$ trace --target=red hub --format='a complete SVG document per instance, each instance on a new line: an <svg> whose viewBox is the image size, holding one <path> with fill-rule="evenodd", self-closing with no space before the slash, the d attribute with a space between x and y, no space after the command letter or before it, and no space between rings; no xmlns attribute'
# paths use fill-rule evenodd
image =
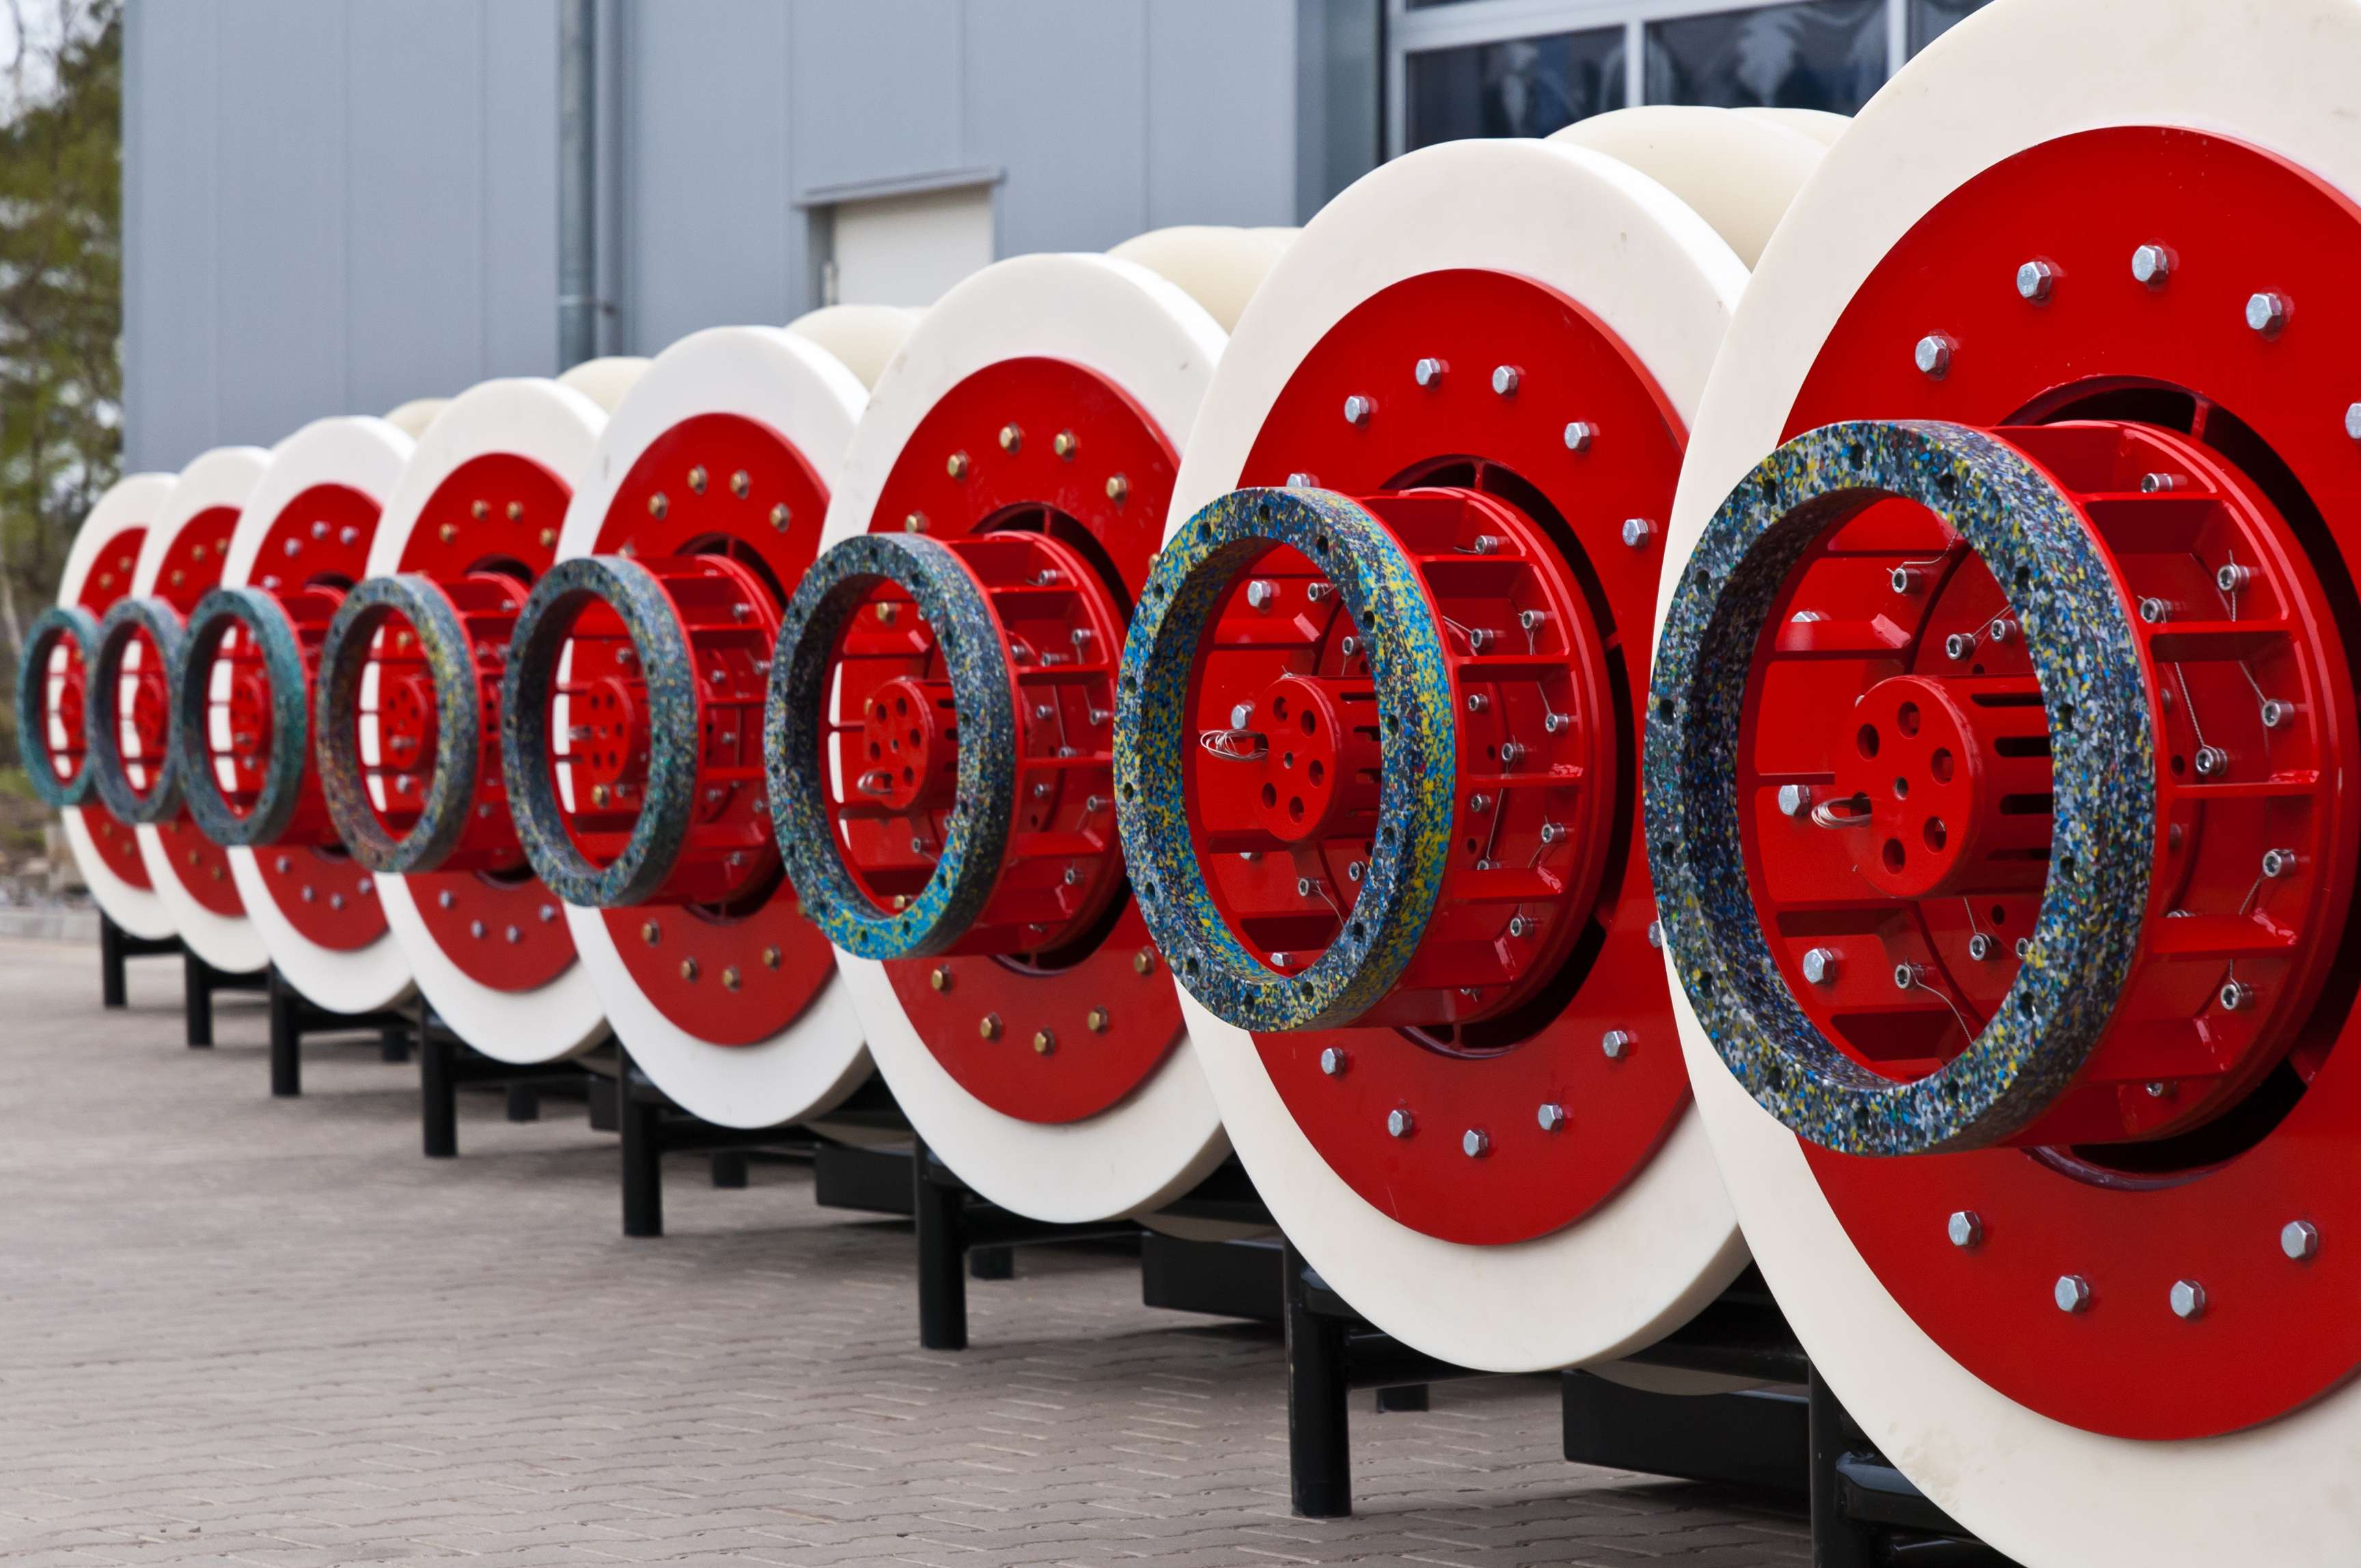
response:
<svg viewBox="0 0 2361 1568"><path fill-rule="evenodd" d="M965 936L942 957L888 960L885 967L906 1017L944 1069L981 1102L1011 1118L1050 1124L1081 1121L1118 1104L1154 1072L1180 1036L1179 1004L1127 889L1116 839L1110 766L1114 667L1131 605L1158 548L1178 459L1158 423L1116 385L1080 365L1045 357L999 361L969 376L941 396L909 436L872 515L871 532L922 532L950 546L982 587L1005 637L1018 721L1016 828L990 900ZM940 843L940 803L930 793L904 813L859 793L862 773L846 770L854 792L830 801L848 869L882 907L916 894L933 871L927 846ZM888 586L861 608L840 645L842 718L875 711L857 702L873 682L903 676L926 688L943 680L942 658L909 597Z"/></svg>
<svg viewBox="0 0 2361 1568"><path fill-rule="evenodd" d="M2344 425L2354 335L2343 309L2361 216L2346 199L2264 152L2188 131L2125 128L2073 136L2022 153L1953 192L1894 248L1848 306L1789 416L1789 434L1858 417L1998 425L2077 498L2108 552L2144 648L2158 741L2155 858L2142 939L2114 1017L2081 1076L2018 1145L1968 1154L1870 1160L1805 1147L1837 1217L1886 1288L1951 1356L2006 1396L2063 1422L2120 1436L2165 1440L2231 1431L2298 1408L2361 1365L2361 1254L2334 1240L2361 1228L2361 1194L2347 1175L2361 1124L2361 1064L2341 1042L2354 1026L2356 729L2352 700L2361 457ZM1794 993L1833 1044L1886 1076L1915 1079L1953 1055L2004 994L2040 897L2031 836L2042 827L2029 743L2056 710L2024 704L2022 650L1987 631L2004 599L1982 566L1917 516L1879 509L1819 543L1793 577L1760 666L1752 735L1744 741L1756 907ZM1906 680L1965 715L1948 795L1933 809L1930 741L1861 758L1859 730L1893 742ZM1810 811L1870 798L1873 827L1820 827ZM1912 345L1938 332L1954 345L1940 378L1914 367ZM1816 793L1803 816L1782 815L1776 795L1787 784ZM1805 954L1834 952L1833 980L1806 979ZM2135 252L2152 246L2168 259L2135 276ZM1924 823L1940 817L1946 846L1926 850Z"/></svg>
<svg viewBox="0 0 2361 1568"><path fill-rule="evenodd" d="M763 796L761 712L780 604L812 562L829 497L800 452L773 429L738 415L707 413L680 422L644 449L617 491L592 549L631 557L654 574L672 601L671 614L700 652L689 673L699 690L671 695L695 704L697 772L686 842L671 878L650 898L604 911L618 951L643 995L684 1032L720 1045L751 1045L774 1036L802 1014L835 969L829 944L800 915L780 874ZM611 609L586 607L576 627L575 650L561 678L565 711L550 767L562 774L567 835L579 852L596 861L622 847L640 812L654 724L648 681Z"/></svg>
<svg viewBox="0 0 2361 1568"><path fill-rule="evenodd" d="M1441 630L1457 714L1455 815L1445 885L1426 935L1391 992L1352 1027L1256 1036L1265 1066L1294 1119L1334 1170L1375 1208L1410 1227L1454 1242L1498 1245L1551 1234L1605 1202L1643 1166L1687 1103L1659 956L1649 944L1653 903L1636 818L1634 685L1643 675L1666 516L1679 472L1685 433L1660 389L1619 339L1572 301L1533 281L1493 272L1423 274L1386 288L1347 313L1304 358L1267 418L1239 485L1312 484L1353 495L1394 533L1418 568ZM1214 901L1241 941L1285 973L1312 962L1349 916L1368 836L1368 730L1352 720L1366 690L1359 636L1307 559L1287 549L1245 571L1221 611L1191 706L1203 740L1191 762L1199 852Z"/></svg>
<svg viewBox="0 0 2361 1568"><path fill-rule="evenodd" d="M87 673L82 650L71 648L55 677L62 682L56 687L51 712L60 720L67 720L67 704L71 704L71 718L49 750L52 771L61 777L80 772L88 710ZM133 828L94 799L79 807L101 861L111 873L132 887L147 890L153 884ZM80 608L99 617L128 592L146 532L143 528L122 531L110 541L85 579L76 601Z"/></svg>
<svg viewBox="0 0 2361 1568"><path fill-rule="evenodd" d="M237 509L225 506L207 509L191 518L173 539L160 564L153 591L184 620L203 595L218 584L238 514ZM162 764L169 738L169 669L150 639L138 635L137 661L126 657L126 684L135 684L136 694L119 694L116 700L126 709L125 762L149 773ZM156 827L174 874L199 905L225 917L241 917L245 911L228 868L226 850L205 837L182 808Z"/></svg>

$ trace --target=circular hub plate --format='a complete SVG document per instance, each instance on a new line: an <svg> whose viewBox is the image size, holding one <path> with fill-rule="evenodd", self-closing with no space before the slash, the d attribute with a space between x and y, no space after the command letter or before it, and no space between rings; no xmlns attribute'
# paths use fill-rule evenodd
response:
<svg viewBox="0 0 2361 1568"><path fill-rule="evenodd" d="M2142 421L2191 435L2263 488L2288 518L2345 617L2361 540L2361 453L2344 427L2354 337L2345 307L2351 258L2361 250L2361 214L2342 196L2273 157L2223 138L2173 129L2117 128L2074 135L2017 154L1955 192L1901 241L1863 286L1829 337L1789 417L1789 434L1849 418L1931 418L1972 424L2086 416ZM2338 942L2335 973L2290 1059L2312 1066L2309 1087L2282 1078L2285 1119L2235 1157L2139 1173L2063 1151L2012 1150L1875 1161L1805 1148L1819 1184L1857 1249L1915 1321L1959 1363L2015 1400L2070 1426L2132 1438L2183 1438L2235 1431L2293 1409L2345 1380L2361 1360L2361 1325L2348 1307L2361 1285L2361 1254L2333 1240L2361 1230L2361 1193L2346 1171L2361 1124L2361 1054L2347 1047L2356 959L2349 930ZM1941 378L1918 371L1914 346L1936 333L1956 345ZM2247 315L2256 294L2279 294L2293 307L2282 326L2257 332ZM2282 1228L2300 1221L2329 1239L2309 1258L2281 1249ZM2053 272L2040 303L2018 292L2020 269L2038 261ZM2084 1310L2059 1310L2053 1292L2067 1275L2089 1282ZM2133 274L2136 252L2161 247L2168 269L2145 283ZM1974 1213L1982 1239L1963 1248L1949 1239L1954 1212ZM2203 1288L2202 1311L2178 1315L2173 1288L2185 1279Z"/></svg>
<svg viewBox="0 0 2361 1568"><path fill-rule="evenodd" d="M153 585L153 593L170 604L184 620L205 593L218 584L239 513L234 506L216 506L200 510L181 526L166 549ZM242 917L245 911L228 866L227 850L205 837L182 809L156 828L174 874L199 905L224 917Z"/></svg>

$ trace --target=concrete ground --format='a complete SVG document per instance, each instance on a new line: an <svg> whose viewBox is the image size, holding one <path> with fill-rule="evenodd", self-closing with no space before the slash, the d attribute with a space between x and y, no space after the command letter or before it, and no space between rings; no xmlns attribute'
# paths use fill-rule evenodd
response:
<svg viewBox="0 0 2361 1568"><path fill-rule="evenodd" d="M1355 1403L1356 1518L1308 1522L1287 1512L1281 1349L1275 1331L1142 1308L1136 1267L1111 1253L1022 1254L1017 1279L970 1288L974 1349L954 1355L917 1350L907 1226L816 1209L801 1168L758 1167L751 1190L716 1190L683 1158L667 1185L668 1237L634 1243L620 1237L614 1141L561 1105L540 1124L507 1124L490 1096L465 1096L460 1160L420 1157L415 1075L359 1045L311 1051L302 1101L269 1099L259 1002L225 999L216 1050L182 1047L176 960L135 961L128 1012L99 1009L95 948L0 942L0 1555L12 1563L254 1563L295 1568L378 1561L994 1564L1554 1563L1731 1568L1807 1560L1802 1521L1759 1497L1568 1465L1560 1458L1554 1387L1538 1379L1437 1387L1431 1413L1378 1416Z"/></svg>

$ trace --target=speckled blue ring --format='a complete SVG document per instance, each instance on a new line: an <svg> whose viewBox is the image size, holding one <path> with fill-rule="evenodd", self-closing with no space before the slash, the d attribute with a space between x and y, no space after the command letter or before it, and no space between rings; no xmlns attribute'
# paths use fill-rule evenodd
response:
<svg viewBox="0 0 2361 1568"><path fill-rule="evenodd" d="M606 908L640 904L653 896L668 878L687 834L694 806L699 750L697 710L688 640L659 580L636 562L619 554L572 558L554 565L536 584L515 624L502 687L501 747L507 793L521 842L536 874L569 905ZM645 792L639 817L623 850L604 868L580 852L566 828L558 802L551 756L550 707L560 656L579 612L594 601L603 602L619 616L634 649L644 688L649 750Z"/></svg>
<svg viewBox="0 0 2361 1568"><path fill-rule="evenodd" d="M181 806L181 771L172 732L176 727L170 676L179 661L184 632L177 609L159 597L119 598L101 621L90 665L90 692L111 694L103 704L86 704L86 773L101 799L118 819L139 824L161 824L176 817ZM134 634L144 631L158 655L167 685L166 709L167 733L162 756L153 763L158 778L144 795L131 786L121 753L118 726L99 720L102 710L111 718L124 656Z"/></svg>
<svg viewBox="0 0 2361 1568"><path fill-rule="evenodd" d="M1952 424L1863 422L1829 426L1789 441L1736 488L1708 524L1678 587L1655 653L1644 761L1644 824L1661 912L1675 968L1712 1046L1755 1100L1797 1135L1839 1152L1881 1157L1988 1147L2035 1123L2079 1073L2114 1012L2141 927L2155 844L2153 718L2129 608L2086 521L2053 481L2024 455L1992 435ZM1755 912L1741 847L1736 764L1753 650L1793 566L1817 536L1887 496L1914 500L1941 516L1990 566L2023 630L2051 722L2055 809L2052 861L2028 955L1991 1022L1960 1058L1916 1083L1893 1082L1848 1058L1807 1019L1775 965Z"/></svg>
<svg viewBox="0 0 2361 1568"><path fill-rule="evenodd" d="M929 956L949 949L970 929L988 901L1003 869L1015 813L1018 731L1006 634L982 587L953 550L924 535L854 535L827 551L807 574L783 614L765 707L765 764L769 803L785 873L809 916L836 945L858 957L878 959ZM958 736L955 796L935 870L920 891L899 910L882 910L861 888L844 863L831 827L821 773L830 672L847 621L882 582L907 591L935 637L952 692Z"/></svg>
<svg viewBox="0 0 2361 1568"><path fill-rule="evenodd" d="M45 609L31 622L16 674L16 709L19 729L19 746L28 780L37 795L54 809L76 808L87 802L93 790L88 755L90 654L98 639L98 619L77 606L57 605ZM83 652L85 672L85 760L71 780L60 780L47 762L45 745L27 738L32 725L44 721L48 709L47 680L49 657L59 644L71 639Z"/></svg>
<svg viewBox="0 0 2361 1568"><path fill-rule="evenodd" d="M310 751L309 705L304 663L297 635L279 601L265 590L242 587L215 587L198 603L189 618L172 677L172 754L189 813L202 832L219 845L252 848L271 843L284 831L297 806ZM246 627L261 653L271 700L271 751L253 809L243 817L233 811L221 793L207 744L210 673L221 642L235 624Z"/></svg>
<svg viewBox="0 0 2361 1568"><path fill-rule="evenodd" d="M1338 1026L1364 1014L1391 989L1412 957L1438 900L1455 817L1456 712L1441 628L1415 565L1385 525L1345 496L1310 488L1236 490L1207 505L1169 540L1152 570L1126 643L1115 710L1114 752L1119 831L1142 915L1175 974L1211 1012L1243 1029L1277 1031ZM1366 646L1382 727L1378 828L1349 923L1316 962L1297 976L1279 974L1238 941L1213 897L1192 839L1185 779L1197 746L1188 699L1200 650L1224 594L1237 575L1273 545L1292 545L1328 576Z"/></svg>
<svg viewBox="0 0 2361 1568"><path fill-rule="evenodd" d="M314 702L317 760L324 801L342 839L357 861L373 872L403 874L433 871L449 856L468 827L478 772L482 722L480 688L466 627L444 590L423 574L367 578L350 592L329 624L320 652ZM372 641L381 626L398 614L412 627L434 685L436 707L436 752L418 820L400 838L389 832L372 806L359 753L357 716Z"/></svg>

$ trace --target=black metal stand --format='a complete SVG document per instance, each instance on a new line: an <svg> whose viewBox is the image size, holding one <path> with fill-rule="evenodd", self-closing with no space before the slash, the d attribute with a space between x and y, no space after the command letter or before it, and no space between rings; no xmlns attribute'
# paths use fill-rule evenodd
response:
<svg viewBox="0 0 2361 1568"><path fill-rule="evenodd" d="M192 948L184 949L184 1007L186 1043L191 1048L209 1048L214 1045L214 998L220 992L267 992L269 986L269 970L247 973L222 970L210 965Z"/></svg>
<svg viewBox="0 0 2361 1568"><path fill-rule="evenodd" d="M1141 1229L1129 1220L1078 1224L1056 1224L1031 1220L977 1199L922 1142L914 1152L912 1194L918 1261L917 1282L921 1346L929 1350L963 1351L969 1343L965 1288L972 1266L978 1279L1004 1279L1013 1277L1013 1247L1072 1241L1137 1238Z"/></svg>
<svg viewBox="0 0 2361 1568"><path fill-rule="evenodd" d="M507 1091L506 1114L512 1123L538 1119L540 1088L559 1084L579 1091L588 1073L574 1060L523 1066L502 1062L472 1049L450 1029L422 996L416 1003L413 1027L420 1050L423 1152L430 1159L457 1157L457 1096L463 1084L503 1085Z"/></svg>
<svg viewBox="0 0 2361 1568"><path fill-rule="evenodd" d="M1971 1536L1887 1462L1868 1441L1825 1383L1814 1374L1807 1388L1813 1561L1816 1568L1877 1568L1905 1563L1923 1568L2015 1568L2011 1561Z"/></svg>
<svg viewBox="0 0 2361 1568"><path fill-rule="evenodd" d="M616 1100L620 1124L623 1234L634 1238L659 1238L663 1234L662 1157L668 1153L700 1152L717 1155L765 1150L798 1158L811 1158L818 1140L799 1127L735 1129L707 1123L678 1109L633 1064L628 1052L619 1048ZM733 1171L716 1160L716 1185L744 1186L742 1164ZM734 1173L739 1180L724 1179Z"/></svg>
<svg viewBox="0 0 2361 1568"><path fill-rule="evenodd" d="M127 991L125 963L128 958L175 954L184 950L179 938L143 938L126 932L102 910L100 914L100 936L103 1007L118 1010L127 1005Z"/></svg>
<svg viewBox="0 0 2361 1568"><path fill-rule="evenodd" d="M293 1097L302 1095L302 1044L307 1036L374 1032L380 1036L382 1056L388 1062L407 1062L415 1025L408 1013L390 1011L348 1014L320 1008L304 1000L274 966L269 970L270 1091L274 1097Z"/></svg>

